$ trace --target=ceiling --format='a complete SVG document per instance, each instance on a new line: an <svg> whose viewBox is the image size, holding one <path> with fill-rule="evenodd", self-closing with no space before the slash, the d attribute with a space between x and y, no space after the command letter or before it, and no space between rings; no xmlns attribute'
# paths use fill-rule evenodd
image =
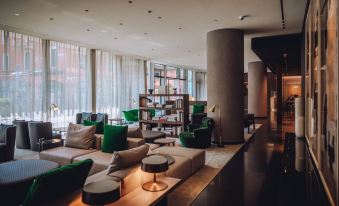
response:
<svg viewBox="0 0 339 206"><path fill-rule="evenodd" d="M282 30L281 19L280 0L151 0L65 0L0 0L0 24L8 26L14 30L18 30L38 34L43 37L74 42L84 46L112 51L118 54L126 54L145 59L149 59L196 69L206 69L206 33L214 29L227 28L237 28L245 31L245 72L247 67L247 62L260 59L251 51L250 38L256 36L300 32L307 0L283 0L285 15L286 29ZM242 22L237 18L241 15L251 15Z"/></svg>

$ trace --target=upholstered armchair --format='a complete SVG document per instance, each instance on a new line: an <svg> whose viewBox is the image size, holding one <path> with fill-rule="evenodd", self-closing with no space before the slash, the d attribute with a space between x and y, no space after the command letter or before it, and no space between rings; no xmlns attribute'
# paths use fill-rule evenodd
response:
<svg viewBox="0 0 339 206"><path fill-rule="evenodd" d="M13 125L5 125L1 124L0 127L0 162L2 162L9 161L14 159L15 144L16 132L16 127Z"/></svg>
<svg viewBox="0 0 339 206"><path fill-rule="evenodd" d="M16 126L16 144L15 142L16 148L23 149L31 149L30 141L29 136L28 125L28 121L22 120L14 120L12 124Z"/></svg>
<svg viewBox="0 0 339 206"><path fill-rule="evenodd" d="M202 124L200 125L194 125L192 124L188 125L187 132L182 132L179 136L181 144L186 147L193 148L201 148L199 149L207 148L211 146L211 142L212 134L215 122L212 118L205 117L204 119L203 117Z"/></svg>
<svg viewBox="0 0 339 206"><path fill-rule="evenodd" d="M38 143L42 140L40 139L46 140L61 139L61 135L59 134L54 134L52 130L52 123L50 122L28 122L29 135L31 148L34 151L40 151L40 146ZM52 142L46 145L45 149L49 149L57 147L62 146L62 141L58 141L54 143Z"/></svg>
<svg viewBox="0 0 339 206"><path fill-rule="evenodd" d="M84 120L100 122L102 121L105 123L103 124L108 124L108 114L104 113L96 113L98 114L86 112L81 112L83 113L77 113L76 116L76 124L83 124L84 122Z"/></svg>

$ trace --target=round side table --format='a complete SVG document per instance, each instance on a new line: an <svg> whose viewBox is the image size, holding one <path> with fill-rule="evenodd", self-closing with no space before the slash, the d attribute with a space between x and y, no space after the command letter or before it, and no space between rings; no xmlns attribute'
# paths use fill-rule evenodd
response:
<svg viewBox="0 0 339 206"><path fill-rule="evenodd" d="M175 145L175 139L165 138L160 138L153 141L155 142L153 143L163 145L169 145L170 147L171 143L174 147Z"/></svg>
<svg viewBox="0 0 339 206"><path fill-rule="evenodd" d="M84 186L82 193L82 200L85 204L94 205L104 205L117 201L120 197L120 188L119 183L116 182L111 180L102 180L100 181L92 182Z"/></svg>

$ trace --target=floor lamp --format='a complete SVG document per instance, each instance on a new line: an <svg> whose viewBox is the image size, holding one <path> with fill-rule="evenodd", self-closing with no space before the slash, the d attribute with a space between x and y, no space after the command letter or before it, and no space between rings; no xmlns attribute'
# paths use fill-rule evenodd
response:
<svg viewBox="0 0 339 206"><path fill-rule="evenodd" d="M221 110L220 106L219 106L215 104L213 106L209 108L209 111L214 113L217 107L218 109L219 125L219 144L216 146L220 147L224 147L224 144L223 146L221 139L222 139L222 135L221 120Z"/></svg>

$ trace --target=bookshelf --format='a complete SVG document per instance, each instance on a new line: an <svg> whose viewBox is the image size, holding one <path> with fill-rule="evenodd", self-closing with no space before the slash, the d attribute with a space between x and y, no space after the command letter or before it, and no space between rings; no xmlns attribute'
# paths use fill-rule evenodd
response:
<svg viewBox="0 0 339 206"><path fill-rule="evenodd" d="M177 131L175 131L173 136L177 136L189 123L189 94L139 94L139 123L141 128L144 129L147 124L160 124L166 127L167 125ZM153 117L151 117L151 110L155 110L157 114Z"/></svg>

